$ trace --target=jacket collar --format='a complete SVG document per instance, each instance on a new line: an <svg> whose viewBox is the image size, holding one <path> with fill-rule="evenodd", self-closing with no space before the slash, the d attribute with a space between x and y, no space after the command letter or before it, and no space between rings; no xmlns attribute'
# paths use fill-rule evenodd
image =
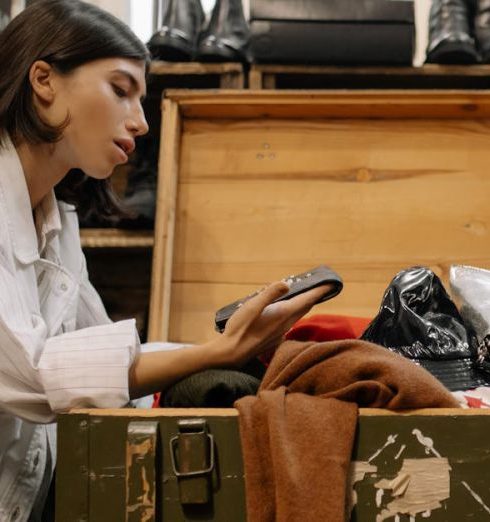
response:
<svg viewBox="0 0 490 522"><path fill-rule="evenodd" d="M22 166L16 150L8 136L3 147L0 150L0 190L3 194L7 213L7 220L14 252L17 259L24 264L29 264L39 259L39 247L43 248L50 233L61 230L61 222L58 208L53 190L46 196L34 211L35 217L39 232L39 237L33 217L26 181Z"/></svg>

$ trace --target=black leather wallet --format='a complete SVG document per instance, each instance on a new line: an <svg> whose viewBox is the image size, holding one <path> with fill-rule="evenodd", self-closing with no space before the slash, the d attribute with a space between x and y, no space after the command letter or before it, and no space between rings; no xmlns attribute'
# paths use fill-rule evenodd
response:
<svg viewBox="0 0 490 522"><path fill-rule="evenodd" d="M327 266L322 265L301 274L292 275L282 280L286 282L290 285L290 290L275 302L286 300L319 286L329 284L331 285L331 290L322 296L316 304L323 302L334 297L340 293L343 287L343 282L340 276ZM223 307L216 312L215 321L215 327L217 331L223 332L226 324L231 315L248 300L259 293L255 293L243 298Z"/></svg>

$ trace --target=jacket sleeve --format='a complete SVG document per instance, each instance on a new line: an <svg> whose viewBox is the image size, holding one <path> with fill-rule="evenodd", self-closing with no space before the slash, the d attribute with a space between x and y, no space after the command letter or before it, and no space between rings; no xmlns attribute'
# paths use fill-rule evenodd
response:
<svg viewBox="0 0 490 522"><path fill-rule="evenodd" d="M48 328L40 315L30 313L7 263L3 263L0 251L0 409L33 422L52 422L56 413L79 407L123 407L129 402L128 372L140 347L134 319L111 323L104 312L97 313L90 319L80 319L80 325L87 325L74 331L51 337L47 335ZM84 299L90 299L89 294L96 291L90 286L83 291L84 282L80 281L80 293L88 292Z"/></svg>

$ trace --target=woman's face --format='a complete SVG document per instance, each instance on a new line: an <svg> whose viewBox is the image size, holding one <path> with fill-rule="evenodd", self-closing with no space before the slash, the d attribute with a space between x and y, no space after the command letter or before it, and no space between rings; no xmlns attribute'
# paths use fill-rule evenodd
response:
<svg viewBox="0 0 490 522"><path fill-rule="evenodd" d="M69 113L69 123L63 131L62 139L58 142L60 155L69 164L70 168L79 168L88 176L99 179L103 179L109 176L117 165L126 163L135 146L134 138L148 132L148 127L142 108L141 102L146 93L145 76L145 65L143 61L123 58L110 58L97 60L80 66L67 75L55 74L53 83L55 95L48 111L49 123L60 124Z"/></svg>

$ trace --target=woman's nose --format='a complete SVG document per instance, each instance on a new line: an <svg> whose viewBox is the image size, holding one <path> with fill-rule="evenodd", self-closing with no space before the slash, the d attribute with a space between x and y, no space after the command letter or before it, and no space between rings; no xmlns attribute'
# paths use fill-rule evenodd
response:
<svg viewBox="0 0 490 522"><path fill-rule="evenodd" d="M135 112L129 120L128 119L127 126L129 131L136 136L140 136L148 133L149 127L141 105Z"/></svg>

